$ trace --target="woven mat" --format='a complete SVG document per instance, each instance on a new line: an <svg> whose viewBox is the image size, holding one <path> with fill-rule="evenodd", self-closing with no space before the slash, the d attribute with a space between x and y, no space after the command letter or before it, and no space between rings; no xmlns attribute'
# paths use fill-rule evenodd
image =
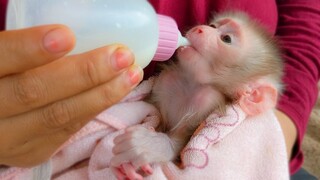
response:
<svg viewBox="0 0 320 180"><path fill-rule="evenodd" d="M318 178L320 179L320 93L319 96L317 103L312 112L307 129L307 131L302 144L302 148L305 156L304 164L303 167ZM320 92L320 82L319 84L319 94Z"/></svg>

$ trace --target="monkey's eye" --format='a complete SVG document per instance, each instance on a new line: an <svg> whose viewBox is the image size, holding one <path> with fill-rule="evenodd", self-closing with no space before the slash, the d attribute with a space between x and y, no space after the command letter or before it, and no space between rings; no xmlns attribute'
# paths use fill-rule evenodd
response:
<svg viewBox="0 0 320 180"><path fill-rule="evenodd" d="M232 40L230 35L221 35L221 40L226 43L229 44L231 44Z"/></svg>
<svg viewBox="0 0 320 180"><path fill-rule="evenodd" d="M215 29L217 28L215 24L210 24L209 26Z"/></svg>

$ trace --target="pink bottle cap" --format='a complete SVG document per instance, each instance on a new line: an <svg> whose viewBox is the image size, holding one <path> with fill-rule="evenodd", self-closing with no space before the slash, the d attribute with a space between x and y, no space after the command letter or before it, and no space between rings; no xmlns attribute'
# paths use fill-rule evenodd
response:
<svg viewBox="0 0 320 180"><path fill-rule="evenodd" d="M158 46L155 54L153 58L154 61L164 61L169 59L174 53L177 48L178 43L179 39L180 31L179 31L176 23L175 20L170 17L162 15L158 15L159 35Z"/></svg>

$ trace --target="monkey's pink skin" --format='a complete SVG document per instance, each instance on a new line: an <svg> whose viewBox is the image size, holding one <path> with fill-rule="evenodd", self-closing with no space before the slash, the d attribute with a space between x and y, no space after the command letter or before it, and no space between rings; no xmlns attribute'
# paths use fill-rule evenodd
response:
<svg viewBox="0 0 320 180"><path fill-rule="evenodd" d="M112 171L118 180L121 180L126 178L126 177L125 173L124 175L120 168L111 168Z"/></svg>
<svg viewBox="0 0 320 180"><path fill-rule="evenodd" d="M143 180L143 177L139 174L138 174L134 168L131 164L132 163L125 163L121 165L121 167L122 173L119 169L119 172L117 172L117 176L120 175L122 180L123 179L129 178L131 180ZM125 175L122 174L124 173Z"/></svg>
<svg viewBox="0 0 320 180"><path fill-rule="evenodd" d="M153 174L153 170L151 166L148 164L141 167L141 169L148 175L149 175Z"/></svg>
<svg viewBox="0 0 320 180"><path fill-rule="evenodd" d="M138 180L143 179L143 177L135 171L134 167L129 163L124 163L126 164L122 164L120 168L116 168L112 169L118 180L119 179L124 179L128 178L134 180ZM142 165L141 169L146 175L150 175L153 174L153 170L151 166L148 164L143 166Z"/></svg>

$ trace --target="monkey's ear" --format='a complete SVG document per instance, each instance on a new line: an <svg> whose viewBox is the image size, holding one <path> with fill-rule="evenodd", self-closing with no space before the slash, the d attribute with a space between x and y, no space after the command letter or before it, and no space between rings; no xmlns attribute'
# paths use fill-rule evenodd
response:
<svg viewBox="0 0 320 180"><path fill-rule="evenodd" d="M269 84L260 84L258 85L250 85L246 87L244 91L240 94L239 104L243 111L244 111L250 116L256 115L275 107L277 102L277 95L278 97L277 89L273 86Z"/></svg>

